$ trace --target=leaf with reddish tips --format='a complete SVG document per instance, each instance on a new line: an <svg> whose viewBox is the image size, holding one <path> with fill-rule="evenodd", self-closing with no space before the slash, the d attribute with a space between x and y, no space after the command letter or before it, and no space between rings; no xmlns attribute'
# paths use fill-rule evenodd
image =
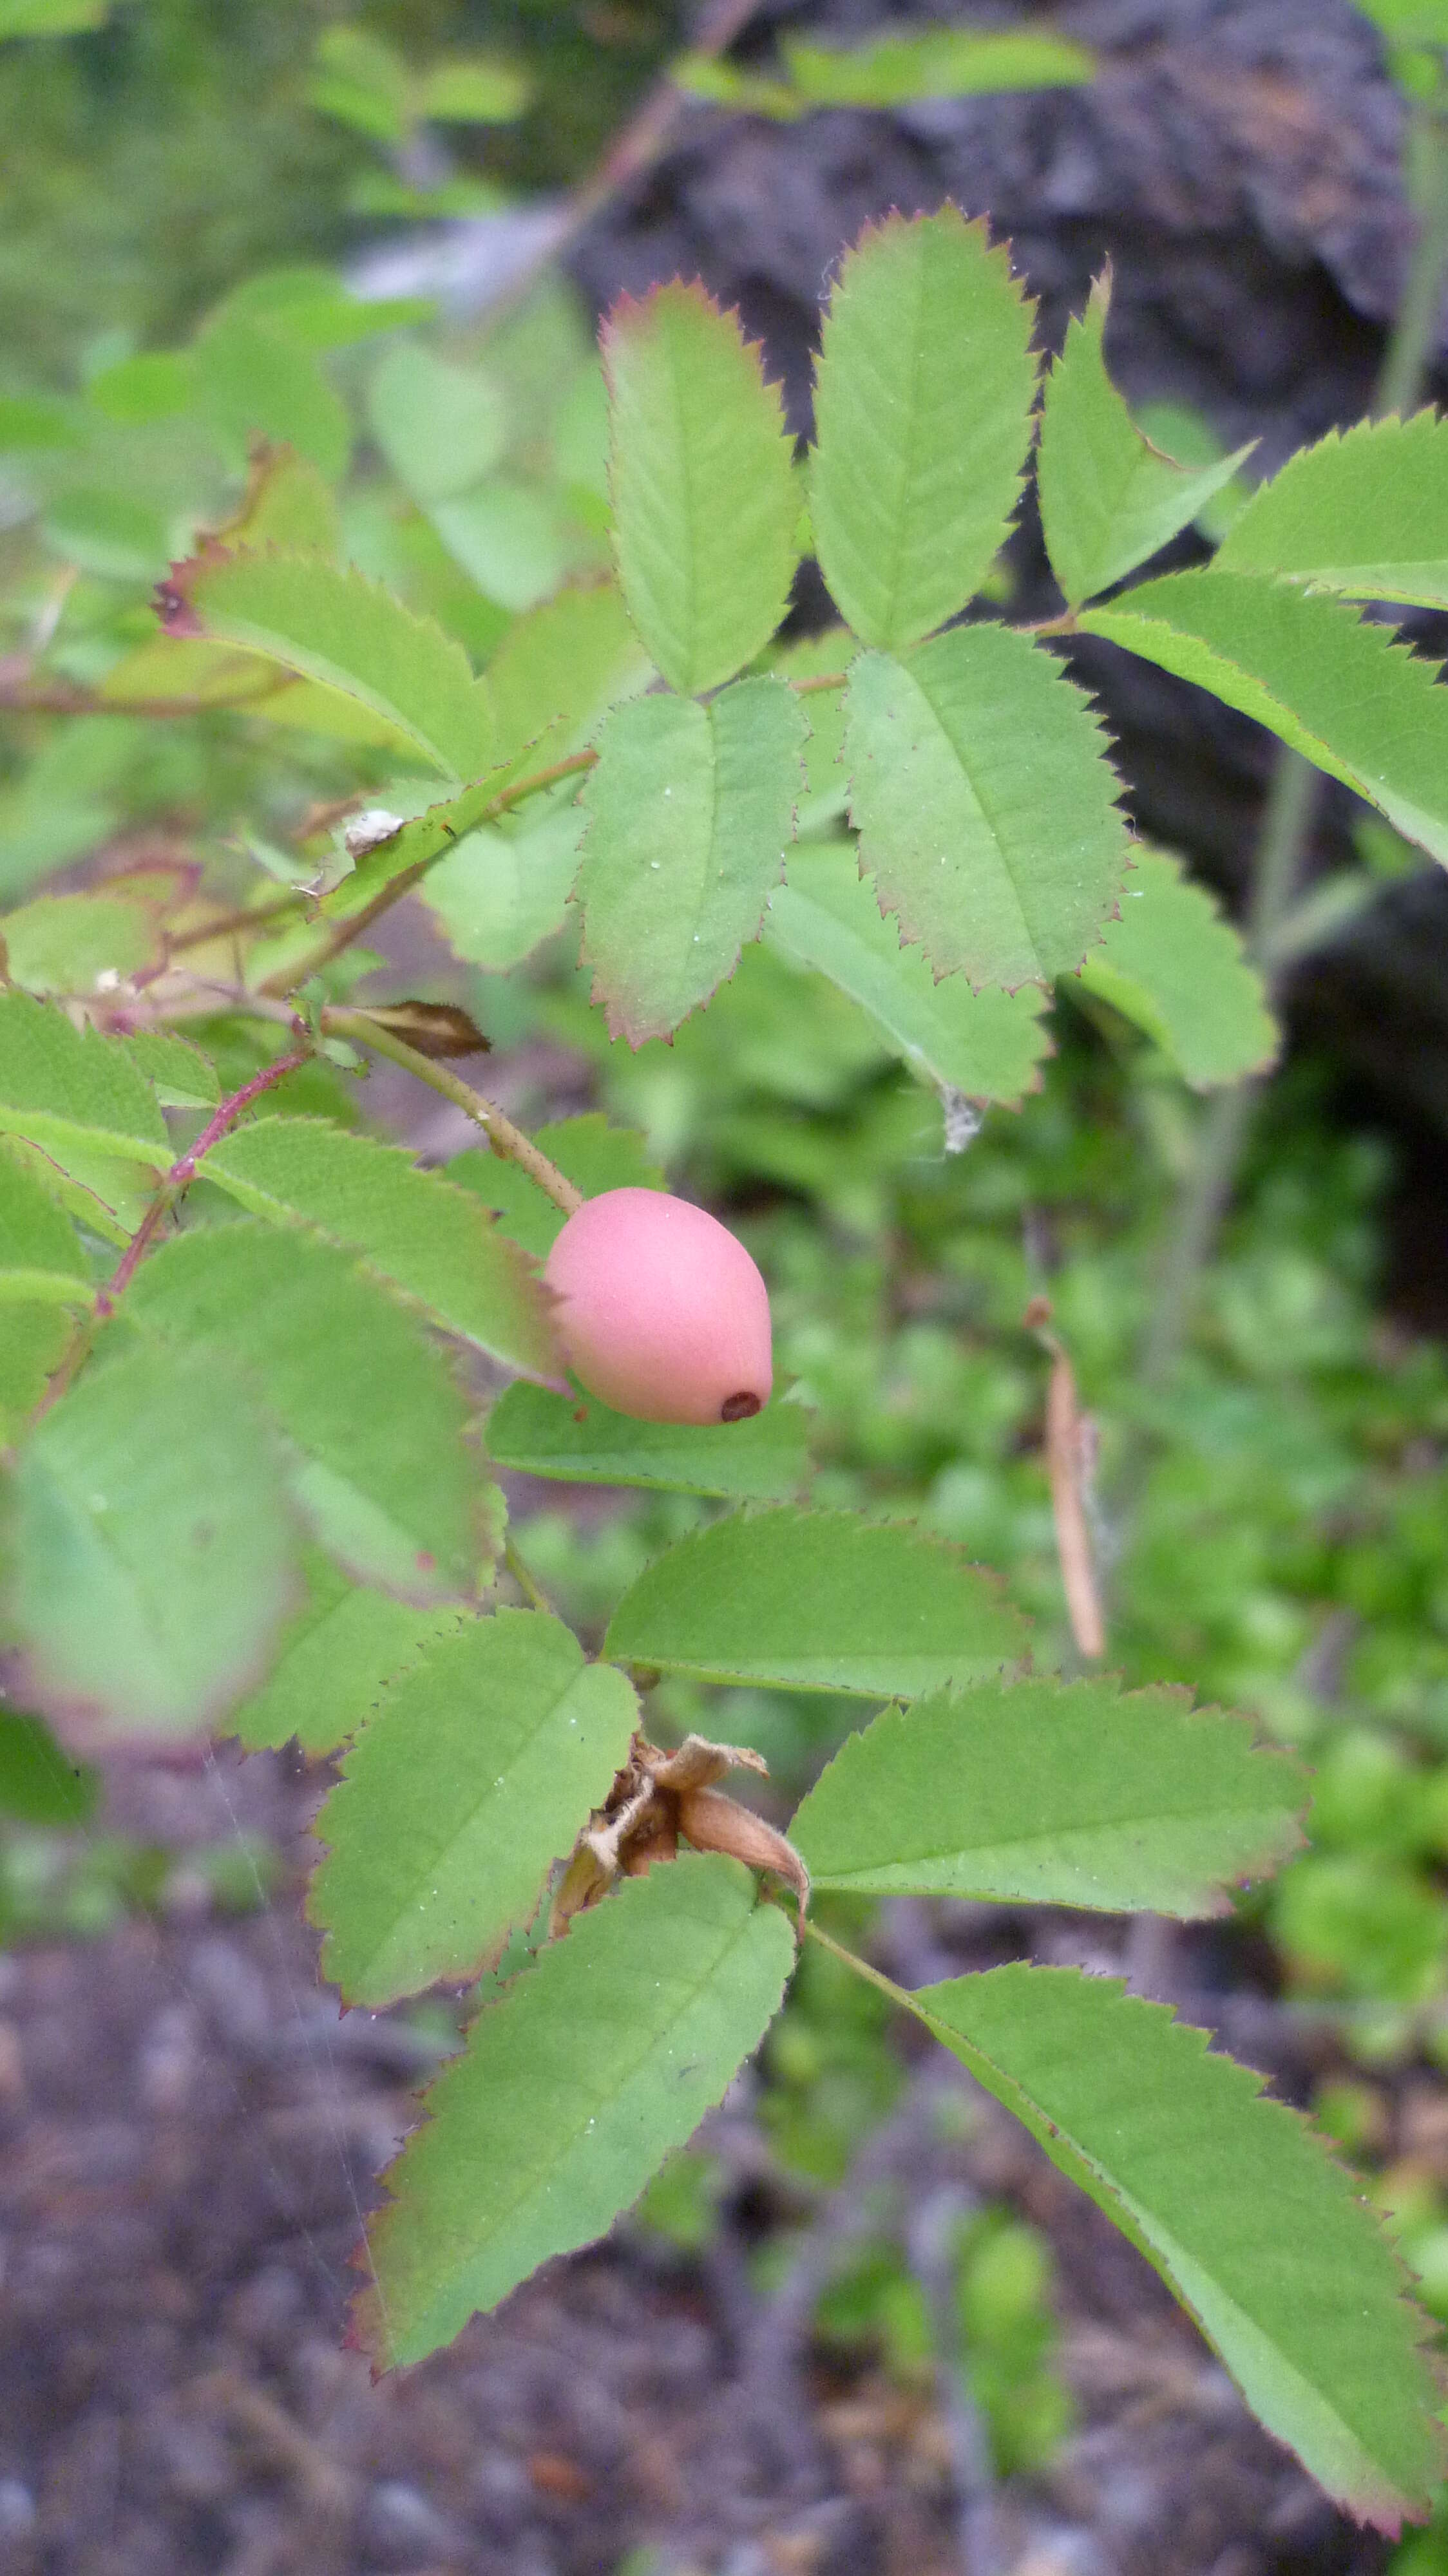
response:
<svg viewBox="0 0 1448 2576"><path fill-rule="evenodd" d="M779 390L764 381L758 348L745 341L736 315L722 313L700 286L674 283L657 288L641 302L622 296L605 323L602 342L610 399L614 541L622 589L634 625L661 672L682 694L697 694L729 679L767 645L785 614L797 553L798 496Z"/></svg>

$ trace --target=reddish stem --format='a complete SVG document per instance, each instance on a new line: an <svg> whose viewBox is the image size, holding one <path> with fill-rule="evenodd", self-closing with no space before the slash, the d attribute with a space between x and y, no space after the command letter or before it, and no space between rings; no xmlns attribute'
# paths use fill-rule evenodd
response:
<svg viewBox="0 0 1448 2576"><path fill-rule="evenodd" d="M110 1279L98 1290L93 1315L98 1322L109 1318L153 1240L165 1215L179 1193L195 1178L199 1162L255 1099L308 1061L308 1050L297 1050L270 1065L222 1102L192 1146L167 1171L140 1224Z"/></svg>

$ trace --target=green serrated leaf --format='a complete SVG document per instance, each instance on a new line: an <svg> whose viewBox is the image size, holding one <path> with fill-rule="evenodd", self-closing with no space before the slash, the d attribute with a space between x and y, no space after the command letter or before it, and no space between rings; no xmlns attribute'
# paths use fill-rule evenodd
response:
<svg viewBox="0 0 1448 2576"><path fill-rule="evenodd" d="M160 1106L176 1108L216 1108L221 1097L218 1075L198 1046L173 1031L155 1029L136 1032L120 1041L133 1065L153 1087Z"/></svg>
<svg viewBox="0 0 1448 2576"><path fill-rule="evenodd" d="M592 1395L565 1395L519 1382L504 1392L489 1414L486 1437L490 1458L500 1468L573 1483L614 1485L750 1500L781 1500L798 1493L808 1474L808 1414L799 1405L776 1401L751 1418L734 1424L702 1427L649 1423L616 1414Z"/></svg>
<svg viewBox="0 0 1448 2576"><path fill-rule="evenodd" d="M256 550L269 546L336 559L342 548L340 509L334 488L311 460L294 452L288 445L270 447L254 458L247 493L239 516L218 534L226 545ZM351 307L365 313L369 308Z"/></svg>
<svg viewBox="0 0 1448 2576"><path fill-rule="evenodd" d="M153 1166L170 1164L171 1148L155 1095L120 1045L90 1030L79 1031L57 1005L16 993L0 992L0 1130L42 1148L62 1168L80 1150Z"/></svg>
<svg viewBox="0 0 1448 2576"><path fill-rule="evenodd" d="M1308 1797L1308 1776L1290 1754L1255 1751L1250 1721L1217 1710L1193 1712L1184 1691L1158 1687L1124 1695L1113 1679L1032 1679L957 1690L885 1713L847 1741L803 1803L788 1831L817 1885L868 1894L917 1893L1194 1917L1226 1911L1225 1886L1272 1870L1302 1842L1298 1821Z"/></svg>
<svg viewBox="0 0 1448 2576"><path fill-rule="evenodd" d="M10 982L33 994L89 997L128 979L158 952L158 925L152 907L102 892L43 895L0 920L0 935Z"/></svg>
<svg viewBox="0 0 1448 2576"><path fill-rule="evenodd" d="M1248 961L1238 932L1224 919L1208 891L1187 878L1178 862L1166 853L1139 845L1121 894L1120 919L1108 924L1101 944L1089 951L1080 971L1080 983L1150 1036L1193 1088L1207 1089L1267 1070L1276 1058L1281 1033L1267 1005L1262 977Z"/></svg>
<svg viewBox="0 0 1448 2576"><path fill-rule="evenodd" d="M249 1750L282 1747L294 1740L311 1757L334 1751L358 1731L394 1681L416 1664L435 1642L456 1630L460 1613L451 1607L422 1608L354 1584L322 1554L309 1550L305 1559L307 1602L288 1627L267 1680L228 1717L227 1730Z"/></svg>
<svg viewBox="0 0 1448 2576"><path fill-rule="evenodd" d="M766 943L801 966L816 970L862 1005L912 1070L924 1079L960 1092L973 1100L1015 1103L1039 1084L1039 1062L1049 1052L1050 1040L1041 1022L1045 996L1033 985L1012 994L992 989L976 994L961 974L937 983L921 951L901 947L896 928L883 919L869 889L859 878L852 849L800 849L791 855L789 882L772 896L765 927Z"/></svg>
<svg viewBox="0 0 1448 2576"><path fill-rule="evenodd" d="M824 46L798 39L786 39L782 50L793 84L809 105L890 108L918 99L960 97L1089 83L1097 69L1092 53L1068 40L1029 32L996 34L954 26L901 26L886 37L850 47Z"/></svg>
<svg viewBox="0 0 1448 2576"><path fill-rule="evenodd" d="M87 1371L41 1421L17 1460L8 1515L8 1570L1 1618L12 1648L12 1694L51 1719L75 1750L188 1736L213 1723L259 1678L294 1595L295 1530L280 1492L277 1450L228 1357L137 1347Z"/></svg>
<svg viewBox="0 0 1448 2576"><path fill-rule="evenodd" d="M1289 458L1277 475L1260 486L1227 533L1213 568L1222 571L1274 574L1353 598L1448 607L1448 424L1426 409L1405 422L1396 418L1360 423L1342 435L1336 432Z"/></svg>
<svg viewBox="0 0 1448 2576"><path fill-rule="evenodd" d="M308 1227L357 1254L392 1287L418 1303L432 1320L514 1368L556 1377L559 1366L546 1297L513 1241L489 1221L474 1197L437 1174L422 1171L406 1151L335 1127L329 1121L275 1116L240 1127L213 1149L206 1161L207 1177L254 1214L276 1225Z"/></svg>
<svg viewBox="0 0 1448 2576"><path fill-rule="evenodd" d="M955 628L900 661L878 654L863 655L851 671L846 743L852 816L861 834L861 866L875 877L881 911L898 915L903 939L922 945L938 977L962 971L973 986L1017 987L1074 970L1109 918L1130 855L1126 827L1115 802L1117 783L1104 755L1102 731L1082 692L1028 638L992 623Z"/></svg>
<svg viewBox="0 0 1448 2576"><path fill-rule="evenodd" d="M486 826L466 836L427 874L420 891L455 956L495 972L508 972L568 921L568 897L576 874L585 815L570 795L560 804L549 803L532 827L510 832Z"/></svg>
<svg viewBox="0 0 1448 2576"><path fill-rule="evenodd" d="M0 1307L33 1304L87 1307L92 1302L93 1287L86 1257L70 1223L35 1176L10 1152L0 1147ZM0 1336L8 1331L12 1320L8 1310L0 1320Z"/></svg>
<svg viewBox="0 0 1448 2576"><path fill-rule="evenodd" d="M328 1853L312 1881L308 1914L327 1933L322 1966L347 2001L381 2005L435 1983L477 1974L510 1930L533 1916L551 1864L564 1858L625 1762L638 1720L637 1697L623 1673L607 1665L586 1663L578 1640L560 1621L536 1611L502 1610L437 1643L395 1686L355 1742L315 1828Z"/></svg>
<svg viewBox="0 0 1448 2576"><path fill-rule="evenodd" d="M457 642L353 567L340 568L319 557L214 549L175 569L164 589L163 612L172 633L220 642L270 661L353 700L387 728L398 742L447 777L465 782L480 778L492 760L493 729L487 697Z"/></svg>
<svg viewBox="0 0 1448 2576"><path fill-rule="evenodd" d="M540 2262L600 2236L721 2096L777 2011L794 1958L794 1934L779 1908L759 1901L749 1873L716 1855L688 1855L623 1884L606 1902L585 1913L473 2023L466 2046L423 2097L427 2119L385 2177L392 2198L369 2234L373 2279L354 2310L358 2338L381 2366L417 2361L455 2335L473 2311L493 2307Z"/></svg>
<svg viewBox="0 0 1448 2576"><path fill-rule="evenodd" d="M1110 266L1093 286L1085 314L1070 324L1062 353L1048 376L1044 397L1038 465L1038 487L1044 534L1053 572L1072 608L1116 583L1194 521L1208 502L1227 484L1252 452L1255 441L1196 471L1162 453L1139 431L1105 367L1104 333L1110 305Z"/></svg>
<svg viewBox="0 0 1448 2576"><path fill-rule="evenodd" d="M45 1149L11 1133L4 1149L40 1183L54 1202L104 1241L123 1249L140 1225L160 1176L156 1169L143 1169L132 1161L99 1153L85 1146Z"/></svg>
<svg viewBox="0 0 1448 2576"><path fill-rule="evenodd" d="M846 1512L811 1512L787 1507L732 1516L686 1538L651 1565L624 1596L609 1626L604 1651L618 1661L694 1673L702 1678L908 1699L953 1682L990 1678L1027 1651L1028 1629L993 1577L970 1563L962 1549L904 1523L869 1523Z"/></svg>
<svg viewBox="0 0 1448 2576"><path fill-rule="evenodd" d="M1034 312L1012 278L1006 253L989 247L984 223L970 224L948 205L929 218L887 217L847 253L831 296L816 377L816 440L810 485L812 526L822 571L842 615L866 642L890 650L907 645L955 615L979 589L1007 533L1029 448L1036 364L1029 348Z"/></svg>
<svg viewBox="0 0 1448 2576"><path fill-rule="evenodd" d="M1206 2034L1174 2021L1168 2008L1128 1997L1117 1982L1063 1969L1011 1965L918 1990L909 2007L989 2091L1021 2119L1056 2165L1087 2192L1155 2265L1196 2318L1262 2421L1357 2518L1395 2532L1404 2513L1423 2514L1442 2467L1435 2386L1417 2346L1428 2329L1399 2296L1401 2277L1388 2246L1344 2173L1293 2111L1261 2096L1262 2077L1207 2049Z"/></svg>
<svg viewBox="0 0 1448 2576"><path fill-rule="evenodd" d="M373 374L368 391L368 419L371 430L403 485L424 507L466 491L496 465L506 445L507 423L502 393L492 378L479 368L459 366L420 344L400 343L388 350Z"/></svg>
<svg viewBox="0 0 1448 2576"><path fill-rule="evenodd" d="M615 710L605 722L582 798L587 821L575 894L584 911L583 959L594 968L593 1000L606 1006L610 1032L636 1047L652 1036L667 1036L735 970L743 942L756 938L770 890L779 883L803 780L802 755L807 725L792 690L772 677L737 682L705 706L671 695L649 695Z"/></svg>
<svg viewBox="0 0 1448 2576"><path fill-rule="evenodd" d="M330 1244L244 1220L176 1236L143 1263L127 1293L125 1312L130 1325L166 1350L221 1357L246 1374L288 1445L288 1486L322 1546L352 1575L419 1604L475 1597L489 1543L486 1521L496 1502L462 1445L469 1412L440 1355L387 1293Z"/></svg>
<svg viewBox="0 0 1448 2576"><path fill-rule="evenodd" d="M652 665L635 632L619 589L609 580L568 589L514 621L486 671L501 752L528 749L528 774L535 774L584 745L610 707L641 693L652 675Z"/></svg>
<svg viewBox="0 0 1448 2576"><path fill-rule="evenodd" d="M685 696L717 687L764 649L784 617L795 564L796 499L790 446L779 389L764 382L758 349L744 339L737 315L722 313L701 287L675 283L654 289L641 303L622 296L604 325L602 345L610 393L613 538L622 590L637 631L663 676Z"/></svg>
<svg viewBox="0 0 1448 2576"><path fill-rule="evenodd" d="M1437 686L1430 666L1335 600L1303 593L1288 581L1213 569L1169 575L1139 586L1118 604L1083 612L1079 624L1216 695L1269 728L1298 752L1378 807L1404 836L1448 863L1448 693Z"/></svg>
<svg viewBox="0 0 1448 2576"><path fill-rule="evenodd" d="M665 1188L664 1176L649 1159L645 1137L635 1130L612 1127L601 1113L591 1112L535 1130L535 1144L586 1197L622 1187ZM447 1175L497 1213L500 1230L538 1258L544 1259L566 1220L562 1212L519 1166L476 1148L452 1159Z"/></svg>

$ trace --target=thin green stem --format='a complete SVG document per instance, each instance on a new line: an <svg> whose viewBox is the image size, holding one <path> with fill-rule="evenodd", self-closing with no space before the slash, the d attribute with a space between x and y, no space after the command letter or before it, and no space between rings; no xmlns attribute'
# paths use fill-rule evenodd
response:
<svg viewBox="0 0 1448 2576"><path fill-rule="evenodd" d="M504 1543L504 1562L507 1570L534 1610L552 1616L557 1616L553 1603L520 1554L510 1534Z"/></svg>
<svg viewBox="0 0 1448 2576"><path fill-rule="evenodd" d="M399 1065L464 1111L482 1131L493 1151L502 1159L516 1163L566 1215L572 1215L583 1203L583 1196L567 1178L497 1106L460 1079L445 1064L425 1056L374 1019L365 1009L329 1005L320 1013L323 1032L354 1039Z"/></svg>
<svg viewBox="0 0 1448 2576"><path fill-rule="evenodd" d="M913 2012L917 2009L914 1997L871 1964L824 1932L814 1919L806 1917L803 1927L806 1936L817 1943L864 1980L872 1985L900 2009Z"/></svg>

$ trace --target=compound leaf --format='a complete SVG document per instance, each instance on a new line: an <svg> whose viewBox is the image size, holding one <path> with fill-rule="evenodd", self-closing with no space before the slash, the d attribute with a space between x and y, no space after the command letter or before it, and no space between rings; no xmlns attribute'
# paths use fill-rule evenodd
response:
<svg viewBox="0 0 1448 2576"><path fill-rule="evenodd" d="M791 450L778 388L764 382L758 348L745 341L737 316L721 312L700 286L675 282L655 289L641 302L622 296L603 325L602 346L609 389L615 554L625 600L640 637L664 678L686 696L728 680L767 645L785 615L795 564L798 509Z"/></svg>
<svg viewBox="0 0 1448 2576"><path fill-rule="evenodd" d="M1110 914L1130 855L1125 825L1115 803L1117 783L1104 755L1102 731L1083 696L1052 659L1023 636L992 623L954 628L900 661L877 653L862 656L851 671L846 741L853 818L861 833L861 867L874 874L881 912L898 914L903 939L921 944L939 977L962 971L974 986L1016 987L1076 969Z"/></svg>
<svg viewBox="0 0 1448 2576"><path fill-rule="evenodd" d="M602 1113L590 1112L537 1129L533 1139L540 1149L586 1197L625 1187L665 1188L664 1176L648 1158L646 1140L639 1131L612 1127ZM448 1177L478 1197L488 1209L497 1211L500 1230L539 1259L544 1259L566 1220L562 1212L520 1167L486 1151L471 1149L456 1158L448 1165Z"/></svg>
<svg viewBox="0 0 1448 2576"><path fill-rule="evenodd" d="M356 702L389 729L399 744L445 776L460 781L478 779L492 761L493 730L487 696L457 642L353 567L339 568L322 557L276 550L228 552L214 546L172 570L159 595L163 624L173 636L209 638L268 660Z"/></svg>
<svg viewBox="0 0 1448 2576"><path fill-rule="evenodd" d="M282 1747L294 1739L309 1757L331 1752L354 1735L395 1679L418 1661L434 1641L455 1629L460 1614L450 1607L419 1607L354 1583L315 1549L305 1555L307 1602L289 1625L266 1681L228 1717L226 1730L250 1750Z"/></svg>
<svg viewBox="0 0 1448 2576"><path fill-rule="evenodd" d="M380 2005L444 1979L459 1980L481 1969L511 1928L532 1917L552 1862L565 1857L626 1760L639 1713L635 1691L621 1671L589 1662L571 1631L553 1617L531 1610L501 1610L440 1640L397 1682L344 1759L342 1779L324 1805L316 1829L329 1852L312 1880L308 1914L327 1934L322 1965L348 2001Z"/></svg>
<svg viewBox="0 0 1448 2576"><path fill-rule="evenodd" d="M948 206L929 218L890 217L868 230L843 260L826 315L815 392L816 441L811 474L811 519L821 569L842 615L866 642L892 651L907 645L955 615L981 586L1007 533L1029 448L1036 364L1029 348L1034 312L1013 279L1005 252L990 249L985 228Z"/></svg>
<svg viewBox="0 0 1448 2576"><path fill-rule="evenodd" d="M468 1340L511 1367L556 1376L559 1366L545 1294L513 1241L489 1219L475 1197L438 1174L422 1171L406 1151L315 1119L277 1118L258 1119L222 1140L206 1158L206 1176L252 1213L279 1225L308 1227L351 1251L446 1330Z"/></svg>
<svg viewBox="0 0 1448 2576"><path fill-rule="evenodd" d="M1215 560L1215 570L1285 575L1296 582L1359 599L1448 607L1448 425L1429 409L1405 421L1395 418L1357 424L1293 455L1273 479L1262 484L1235 520Z"/></svg>
<svg viewBox="0 0 1448 2576"><path fill-rule="evenodd" d="M245 1220L177 1235L143 1263L127 1292L125 1315L136 1328L165 1348L226 1357L255 1384L258 1406L271 1415L288 1446L290 1489L321 1544L351 1574L420 1604L475 1596L487 1542L483 1513L495 1503L462 1444L469 1411L439 1352L385 1291L328 1242L277 1234L257 1222Z"/></svg>
<svg viewBox="0 0 1448 2576"><path fill-rule="evenodd" d="M385 2178L393 2197L371 2229L372 2283L354 2309L357 2338L382 2366L417 2361L455 2335L473 2311L493 2307L540 2262L599 2237L721 2096L777 2011L794 1959L794 1934L779 1908L759 1901L748 1871L716 1855L690 1854L625 1883L603 1903L584 1913L478 2016L461 2055L449 2064L424 2098L425 2120Z"/></svg>
<svg viewBox="0 0 1448 2576"><path fill-rule="evenodd" d="M1213 569L1168 575L1137 587L1119 603L1083 612L1079 625L1204 688L1267 727L1297 751L1379 808L1404 836L1448 863L1448 692L1438 687L1429 666L1336 600L1304 593L1291 582Z"/></svg>
<svg viewBox="0 0 1448 2576"><path fill-rule="evenodd" d="M1066 1969L1015 1964L928 1987L908 1998L911 2010L1034 2135L1053 2162L1088 2193L1152 2262L1196 2318L1266 2427L1358 2518L1395 2533L1404 2514L1423 2515L1441 2469L1434 2383L1417 2346L1428 2329L1401 2298L1399 2269L1349 2176L1331 2161L1298 2114L1261 2094L1262 2077L1207 2049L1207 2034L1174 2021L1169 2008L1128 1997L1117 1982Z"/></svg>
<svg viewBox="0 0 1448 2576"><path fill-rule="evenodd" d="M674 695L648 695L614 710L605 723L582 798L588 817L576 890L585 918L583 957L595 970L593 999L606 1005L610 1032L637 1046L650 1037L667 1035L734 970L744 941L756 938L770 890L780 879L802 781L806 723L793 692L779 680L761 677L739 682L704 706Z"/></svg>
<svg viewBox="0 0 1448 2576"><path fill-rule="evenodd" d="M155 1094L130 1059L123 1044L77 1028L59 1007L18 993L0 991L0 1131L33 1143L63 1167L89 1150L107 1158L153 1165L169 1165L171 1149Z"/></svg>
<svg viewBox="0 0 1448 2576"><path fill-rule="evenodd" d="M1206 1089L1266 1070L1275 1059L1280 1033L1267 1004L1262 978L1247 959L1240 936L1224 918L1207 890L1188 879L1174 857L1140 846L1122 892L1120 918L1108 924L1101 944L1088 952L1080 971L1081 984L1149 1035L1193 1088Z"/></svg>
<svg viewBox="0 0 1448 2576"><path fill-rule="evenodd" d="M789 1831L816 1885L870 1893L920 1893L1193 1917L1226 1911L1225 1885L1268 1872L1300 1844L1308 1776L1287 1753L1255 1751L1249 1721L1220 1711L1193 1712L1183 1691L1158 1687L1124 1695L1113 1680L1028 1679L952 1691L883 1714L847 1740L798 1811Z"/></svg>
<svg viewBox="0 0 1448 2576"><path fill-rule="evenodd" d="M993 1578L969 1562L962 1549L904 1523L870 1523L844 1512L810 1512L788 1506L729 1517L687 1537L654 1562L624 1595L607 1632L605 1651L619 1661L688 1672L705 1679L899 1698L993 1675L1022 1658L1028 1642L1027 1627Z"/></svg>
<svg viewBox="0 0 1448 2576"><path fill-rule="evenodd" d="M520 1382L506 1390L489 1414L486 1437L489 1454L497 1467L572 1483L614 1485L750 1500L782 1500L798 1492L808 1472L808 1416L800 1405L777 1401L740 1423L700 1427L646 1422L616 1414L593 1395L566 1395Z"/></svg>
<svg viewBox="0 0 1448 2576"><path fill-rule="evenodd" d="M276 1445L227 1357L138 1347L90 1368L40 1422L15 1465L8 1532L9 1571L3 1613L14 1695L50 1718L75 1750L188 1736L217 1721L261 1673L295 1593L296 1533L280 1493Z"/></svg>
<svg viewBox="0 0 1448 2576"><path fill-rule="evenodd" d="M963 974L936 982L921 950L902 947L896 928L884 918L853 862L853 852L828 847L797 850L791 857L789 883L775 890L766 919L766 942L801 967L817 970L864 1008L915 1073L977 1101L1017 1102L1039 1079L1036 1068L1051 1044L1040 1019L1046 1000L1038 987L1028 986L1012 994L994 988L975 993Z"/></svg>
<svg viewBox="0 0 1448 2576"><path fill-rule="evenodd" d="M1208 501L1230 481L1252 451L1253 442L1204 468L1190 469L1161 452L1134 425L1126 404L1107 372L1103 344L1111 291L1110 267L1093 285L1085 314L1070 324L1062 354L1049 374L1044 397L1038 467L1038 490L1047 549L1057 581L1072 608L1116 583L1194 520Z"/></svg>

